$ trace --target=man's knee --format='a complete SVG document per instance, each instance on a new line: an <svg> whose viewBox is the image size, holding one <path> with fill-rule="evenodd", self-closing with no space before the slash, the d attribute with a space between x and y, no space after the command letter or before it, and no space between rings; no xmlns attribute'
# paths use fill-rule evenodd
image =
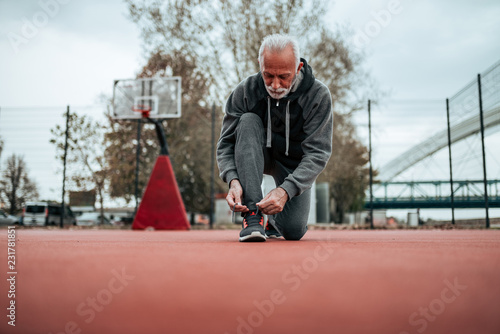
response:
<svg viewBox="0 0 500 334"><path fill-rule="evenodd" d="M282 234L285 239L288 240L300 240L305 234L307 230L307 226L305 226L301 228L285 228L282 230Z"/></svg>
<svg viewBox="0 0 500 334"><path fill-rule="evenodd" d="M241 115L239 121L238 125L247 127L251 126L255 126L260 128L264 127L261 119L257 114L249 112L248 112Z"/></svg>
<svg viewBox="0 0 500 334"><path fill-rule="evenodd" d="M237 144L240 144L246 146L250 143L258 142L262 145L264 145L264 130L262 121L259 116L253 113L248 112L241 115L238 124L236 131L237 137Z"/></svg>

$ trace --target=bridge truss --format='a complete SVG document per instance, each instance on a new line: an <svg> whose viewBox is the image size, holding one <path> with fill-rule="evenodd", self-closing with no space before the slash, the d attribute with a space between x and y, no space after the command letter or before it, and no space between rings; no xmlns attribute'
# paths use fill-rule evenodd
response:
<svg viewBox="0 0 500 334"><path fill-rule="evenodd" d="M401 181L399 182L383 182L378 185L377 193L373 200L373 209L401 209L434 208L451 208L451 192L450 181L413 181L407 182ZM454 204L455 208L484 208L483 180L459 180L453 182ZM488 180L488 200L490 208L500 208L500 180ZM367 201L365 208L370 208L370 204Z"/></svg>

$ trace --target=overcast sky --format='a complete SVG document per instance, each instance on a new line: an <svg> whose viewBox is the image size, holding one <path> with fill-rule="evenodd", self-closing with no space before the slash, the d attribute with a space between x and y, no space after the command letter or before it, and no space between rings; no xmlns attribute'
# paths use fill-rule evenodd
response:
<svg viewBox="0 0 500 334"><path fill-rule="evenodd" d="M492 0L469 1L465 0L442 0L438 1L424 0L370 0L366 1L357 0L353 1L337 1L332 9L334 22L350 23L356 33L370 31L373 36L366 44L367 64L374 76L384 89L390 89L395 99L422 99L450 97L482 71L500 59L500 44L497 34L500 29L500 1ZM380 29L378 34L374 33L378 16L394 7L397 13L386 20L383 16L378 20L387 26L379 25ZM395 7L392 3L400 5Z"/></svg>
<svg viewBox="0 0 500 334"><path fill-rule="evenodd" d="M120 0L0 0L0 123L0 134L6 143L3 159L16 148L7 130L16 131L17 123L5 123L10 107L54 107L94 105L100 93L111 94L113 79L133 78L144 63L140 34L135 24L127 19L127 6ZM399 100L442 100L453 95L479 73L500 60L500 44L498 36L500 29L500 0L439 0L344 0L333 3L327 16L332 25L349 26L354 33L353 43L367 54L365 65L381 88L392 93L389 98ZM420 130L427 135L443 127ZM424 140L425 136L420 134L417 140ZM378 154L388 160L387 154ZM404 150L402 142L398 150Z"/></svg>
<svg viewBox="0 0 500 334"><path fill-rule="evenodd" d="M125 4L118 0L21 0L0 0L0 106L49 106L70 104L77 105L92 104L101 92L110 93L113 79L133 77L143 63L140 34L134 23L126 18L127 9ZM500 59L500 43L497 35L500 30L500 0L437 0L344 0L334 2L328 16L333 24L349 24L354 31L369 36L369 42L359 43L367 53L366 64L382 88L392 90L392 98L442 98L453 94L477 74ZM390 17L383 14L392 12Z"/></svg>
<svg viewBox="0 0 500 334"><path fill-rule="evenodd" d="M139 33L134 24L125 17L127 11L125 4L117 0L93 0L89 1L75 0L52 0L30 1L0 0L0 78L0 106L54 106L70 104L75 105L85 105L94 103L101 92L110 93L113 79L133 77L142 62ZM44 23L42 4L57 4L58 8L53 5L49 7L52 11L48 20ZM12 42L12 34L29 37L19 43ZM37 22L42 26L33 32L28 27ZM42 17L41 21L33 20Z"/></svg>

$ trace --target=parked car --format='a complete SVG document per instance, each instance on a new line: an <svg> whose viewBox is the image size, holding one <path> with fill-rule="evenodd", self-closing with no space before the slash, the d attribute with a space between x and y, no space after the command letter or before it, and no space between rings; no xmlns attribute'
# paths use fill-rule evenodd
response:
<svg viewBox="0 0 500 334"><path fill-rule="evenodd" d="M7 214L7 213L2 210L0 210L0 225L10 225L19 223L19 218L15 216Z"/></svg>
<svg viewBox="0 0 500 334"><path fill-rule="evenodd" d="M62 210L61 209L61 204L56 203L44 202L27 202L23 210L23 213L21 223L25 225L47 226L48 225L59 225L61 221ZM76 219L74 215L69 206L65 206L65 212L63 224L66 225L76 225Z"/></svg>
<svg viewBox="0 0 500 334"><path fill-rule="evenodd" d="M97 225L101 224L101 214L98 212L86 212L77 218L77 225L80 226L88 226ZM104 225L108 225L111 224L110 220L105 216L104 215L102 222L103 221Z"/></svg>

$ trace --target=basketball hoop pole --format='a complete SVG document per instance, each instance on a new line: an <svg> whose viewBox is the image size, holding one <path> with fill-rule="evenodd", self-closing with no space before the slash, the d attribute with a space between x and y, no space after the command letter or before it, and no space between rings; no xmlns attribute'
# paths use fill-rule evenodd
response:
<svg viewBox="0 0 500 334"><path fill-rule="evenodd" d="M133 111L142 113L142 118L147 120L155 125L155 127L157 135L160 145L160 155L164 155L167 156L169 155L167 141L166 143L166 138L162 123L154 119L150 118L150 113L151 109L149 108L144 108L144 106L139 106L138 108L134 108Z"/></svg>
<svg viewBox="0 0 500 334"><path fill-rule="evenodd" d="M168 156L169 155L167 142L164 130L162 123L156 120L147 117L147 121L148 120L155 125L155 127L157 135L160 145L161 149L160 150L160 155L164 155Z"/></svg>

